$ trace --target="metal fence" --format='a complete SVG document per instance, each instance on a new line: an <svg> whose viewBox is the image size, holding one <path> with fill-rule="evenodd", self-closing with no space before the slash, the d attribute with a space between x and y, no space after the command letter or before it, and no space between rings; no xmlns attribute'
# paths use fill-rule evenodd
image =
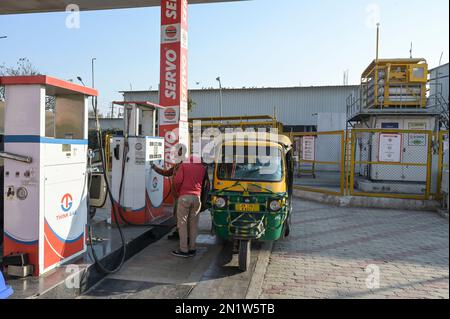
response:
<svg viewBox="0 0 450 319"><path fill-rule="evenodd" d="M343 196L345 193L345 131L335 131L331 132L322 132L292 133L289 135L294 145L295 167L296 171L294 183L296 189L333 195L338 195Z"/></svg>
<svg viewBox="0 0 450 319"><path fill-rule="evenodd" d="M397 130L375 129L355 129L351 131L350 146L348 187L349 195L358 196L394 198L426 200L430 199L431 189L433 132L420 130Z"/></svg>
<svg viewBox="0 0 450 319"><path fill-rule="evenodd" d="M294 184L296 189L306 191L338 196L359 196L389 198L427 200L432 199L442 199L442 186L443 176L449 168L448 149L449 131L436 132L420 130L380 129L353 129L348 131L294 133L286 134L293 141L295 153L295 168L296 172Z"/></svg>
<svg viewBox="0 0 450 319"><path fill-rule="evenodd" d="M443 177L446 172L449 168L449 131L440 131L438 137L438 145L439 149L438 154L438 167L437 188L437 192L436 199L441 200L442 198L442 185Z"/></svg>

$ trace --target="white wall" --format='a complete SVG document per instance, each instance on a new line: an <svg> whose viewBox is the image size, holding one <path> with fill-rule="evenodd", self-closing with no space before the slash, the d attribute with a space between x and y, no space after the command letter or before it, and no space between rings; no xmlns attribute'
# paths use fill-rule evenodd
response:
<svg viewBox="0 0 450 319"><path fill-rule="evenodd" d="M437 86L432 83L438 83L438 87L442 87L442 92L441 92L443 96L447 101L448 103L449 95L449 65L448 63L446 64L441 66L434 69L430 70L430 80L431 84L430 85L431 94L435 93L437 89Z"/></svg>
<svg viewBox="0 0 450 319"><path fill-rule="evenodd" d="M5 107L5 103L1 101L0 102L0 134L3 134L4 132L4 123Z"/></svg>
<svg viewBox="0 0 450 319"><path fill-rule="evenodd" d="M335 134L337 135L319 135L316 141L316 158L318 161L333 162L341 162L341 146L342 140L341 135ZM346 127L346 113L319 113L317 117L317 132L343 131ZM329 171L336 171L339 169L338 165L320 165L320 170Z"/></svg>
<svg viewBox="0 0 450 319"><path fill-rule="evenodd" d="M317 125L317 131L319 132L334 131L345 130L346 128L346 113L320 113L318 114Z"/></svg>

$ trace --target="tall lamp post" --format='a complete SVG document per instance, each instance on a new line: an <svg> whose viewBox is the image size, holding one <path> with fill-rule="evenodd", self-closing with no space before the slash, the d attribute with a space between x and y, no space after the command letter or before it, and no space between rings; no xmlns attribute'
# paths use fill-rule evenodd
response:
<svg viewBox="0 0 450 319"><path fill-rule="evenodd" d="M77 76L77 80L84 86L86 86L83 80L80 76Z"/></svg>
<svg viewBox="0 0 450 319"><path fill-rule="evenodd" d="M94 63L96 59L97 58L92 58L91 63L92 80L92 88L95 88L95 84L94 71Z"/></svg>
<svg viewBox="0 0 450 319"><path fill-rule="evenodd" d="M222 78L218 77L215 79L219 82L219 86L220 102L220 117L223 117L223 101L222 88L221 79Z"/></svg>

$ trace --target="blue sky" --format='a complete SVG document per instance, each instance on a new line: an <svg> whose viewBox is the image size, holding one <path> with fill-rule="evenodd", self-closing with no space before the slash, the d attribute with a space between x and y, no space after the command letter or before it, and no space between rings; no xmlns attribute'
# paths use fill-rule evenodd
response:
<svg viewBox="0 0 450 319"><path fill-rule="evenodd" d="M431 67L437 66L443 51L442 63L449 62L449 0L382 0L378 1L352 0L282 0L255 0L241 2L190 6L189 71L189 89L217 86L216 77L220 74L224 86L231 87L318 85L342 84L344 70L349 70L350 84L357 84L362 71L375 56L375 20L381 21L381 57L409 57L410 42L413 42L413 56L426 58ZM13 66L19 58L26 57L43 73L66 79L75 79L80 75L89 85L91 81L90 68L91 58L96 57L96 83L101 95L100 104L105 113L109 102L121 99L120 90L158 88L159 74L160 8L142 8L138 9L81 12L80 29L69 29L65 27L66 13L0 16L0 35L7 35L8 39L0 40L0 63Z"/></svg>

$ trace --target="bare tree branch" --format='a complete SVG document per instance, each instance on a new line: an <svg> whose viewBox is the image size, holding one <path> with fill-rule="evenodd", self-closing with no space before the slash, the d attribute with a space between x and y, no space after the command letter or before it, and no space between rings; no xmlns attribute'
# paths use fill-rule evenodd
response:
<svg viewBox="0 0 450 319"><path fill-rule="evenodd" d="M0 66L0 76L25 76L40 75L39 71L35 68L28 58L20 58L16 64L16 66L8 67L4 64ZM0 87L0 101L4 101L5 97L5 92L4 87ZM49 98L49 106L51 106L52 102Z"/></svg>

